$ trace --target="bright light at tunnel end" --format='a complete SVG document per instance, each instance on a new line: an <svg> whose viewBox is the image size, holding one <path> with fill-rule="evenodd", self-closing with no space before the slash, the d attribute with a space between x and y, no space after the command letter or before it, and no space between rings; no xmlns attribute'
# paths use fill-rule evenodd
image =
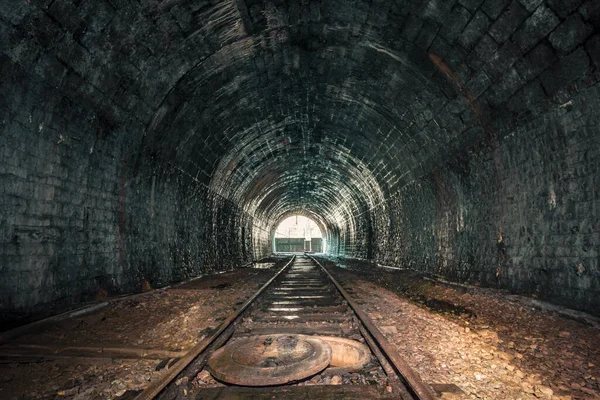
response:
<svg viewBox="0 0 600 400"><path fill-rule="evenodd" d="M301 215L294 215L284 219L278 224L275 230L273 237L272 248L274 253L295 253L300 252L321 253L325 252L325 240L321 231L317 223L308 217Z"/></svg>

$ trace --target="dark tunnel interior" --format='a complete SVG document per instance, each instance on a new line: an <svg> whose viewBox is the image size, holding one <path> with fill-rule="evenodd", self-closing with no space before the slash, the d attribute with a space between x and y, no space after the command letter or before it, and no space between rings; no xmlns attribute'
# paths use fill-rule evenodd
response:
<svg viewBox="0 0 600 400"><path fill-rule="evenodd" d="M504 289L600 316L600 3L596 0L301 0L29 0L0 7L0 320L13 324L60 312L93 300L101 293L113 295L139 292L144 280L156 288L205 274L241 267L271 255L274 229L286 216L303 215L315 220L322 232L330 255L416 270L452 281Z"/></svg>

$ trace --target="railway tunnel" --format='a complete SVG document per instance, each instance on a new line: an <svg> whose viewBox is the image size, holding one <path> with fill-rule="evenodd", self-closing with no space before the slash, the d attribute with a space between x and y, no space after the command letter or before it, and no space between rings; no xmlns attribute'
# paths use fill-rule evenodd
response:
<svg viewBox="0 0 600 400"><path fill-rule="evenodd" d="M416 0L376 1L150 0L29 0L0 5L0 317L5 331L74 309L151 289L173 286L201 276L214 277L240 273L271 259L277 227L286 217L309 217L321 230L325 260L342 265L385 288L406 294L408 277L451 290L503 294L496 308L513 307L518 296L523 315L537 307L584 321L583 334L568 333L575 343L595 343L600 306L600 85L600 3L596 0ZM564 395L574 389L573 396L600 396L597 352L587 349L581 379L566 384ZM542 395L533 382L524 395Z"/></svg>

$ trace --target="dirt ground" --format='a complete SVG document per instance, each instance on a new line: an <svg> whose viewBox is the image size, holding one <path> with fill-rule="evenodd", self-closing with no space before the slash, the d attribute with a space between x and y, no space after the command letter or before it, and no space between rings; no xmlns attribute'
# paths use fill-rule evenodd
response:
<svg viewBox="0 0 600 400"><path fill-rule="evenodd" d="M261 264L254 268L248 268L216 275L206 276L183 285L111 301L109 305L87 316L61 321L38 332L24 335L12 341L19 343L53 345L134 347L187 351L205 337L273 275L278 266L271 262ZM0 399L101 399L130 398L164 373L166 369L156 370L162 360L150 360L105 359L80 362L51 361L26 363L0 363Z"/></svg>
<svg viewBox="0 0 600 400"><path fill-rule="evenodd" d="M492 289L471 288L467 291L426 280L414 272L385 269L361 262L343 262L343 269L327 262L327 266L383 332L427 383L454 384L463 392L459 394L444 393L443 399L550 400L600 399L600 330L597 326L562 317L530 305L522 298ZM34 343L100 346L125 346L186 351L204 337L274 274L277 267L271 262L233 272L205 277L181 286L121 299L90 315L60 322L40 332L19 337L18 343ZM58 361L0 364L0 399L128 399L166 372L159 366L161 360L107 359L103 361L66 364Z"/></svg>
<svg viewBox="0 0 600 400"><path fill-rule="evenodd" d="M511 400L524 399L600 399L600 328L556 315L546 311L526 306L527 302L516 296L492 289L471 288L468 292L422 279L420 275L413 272L378 268L366 263L344 263L344 268L332 268L333 272L390 340L428 383L455 383L464 393L450 398Z"/></svg>

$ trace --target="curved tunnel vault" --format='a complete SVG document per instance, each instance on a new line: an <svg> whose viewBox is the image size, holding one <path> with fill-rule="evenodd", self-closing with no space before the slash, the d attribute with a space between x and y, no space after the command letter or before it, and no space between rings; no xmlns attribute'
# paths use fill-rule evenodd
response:
<svg viewBox="0 0 600 400"><path fill-rule="evenodd" d="M390 47L380 44L383 38L373 30L352 24L342 24L331 14L325 20L332 24L323 26L323 21L301 21L274 29L283 30L274 36L270 28L233 42L190 69L174 86L149 125L144 141L145 151L181 163L186 171L197 171L196 176L218 194L233 201L268 227L281 215L293 209L320 214L332 232L348 231L343 241L353 246L358 224L364 229L373 223L367 213L376 206L385 210L385 196L395 193L410 176L436 153L435 148L452 140L462 142L464 131L475 130L480 123L474 115L469 116L467 125L458 117L450 115L447 120L434 121L434 113L457 97L457 91L430 60L427 52L410 42L399 39ZM372 233L361 244L365 256L372 257ZM423 130L434 123L447 134L424 135ZM167 132L187 130L185 140L169 139ZM214 65L212 58L224 58L228 61ZM283 15L286 11L271 8L269 12ZM452 132L439 125L453 123ZM475 113L459 107L459 111L467 115ZM365 221L356 221L357 216L366 217Z"/></svg>
<svg viewBox="0 0 600 400"><path fill-rule="evenodd" d="M296 213L313 218L323 229L331 254L402 266L456 280L509 289L586 310L598 310L600 279L597 263L599 224L598 219L599 102L600 8L598 1L515 0L511 1L456 0L346 1L148 0L144 2L36 0L0 9L0 112L0 184L6 199L0 217L0 260L3 264L0 295L11 317L84 302L99 292L135 292L144 279L156 287L207 272L238 267L268 255L274 227L285 217Z"/></svg>

